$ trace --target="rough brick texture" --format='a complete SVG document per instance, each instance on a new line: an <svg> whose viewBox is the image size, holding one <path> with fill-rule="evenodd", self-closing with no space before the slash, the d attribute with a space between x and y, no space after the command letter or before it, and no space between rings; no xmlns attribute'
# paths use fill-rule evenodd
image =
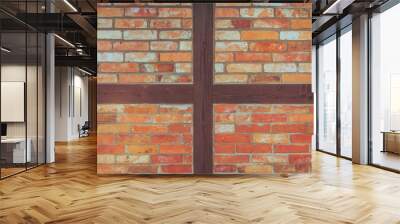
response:
<svg viewBox="0 0 400 224"><path fill-rule="evenodd" d="M134 3L124 4L98 3L98 83L192 83L192 8L191 4L168 3L160 4L154 4Z"/></svg>
<svg viewBox="0 0 400 224"><path fill-rule="evenodd" d="M158 174L181 173L192 173L192 109L192 105L136 104L123 105L113 104L103 104L98 106L98 142L97 153L98 166L97 169L99 174Z"/></svg>
<svg viewBox="0 0 400 224"><path fill-rule="evenodd" d="M214 83L231 83L236 84L240 83L259 84L311 84L311 40L312 36L311 29L311 4L293 4L283 3L279 4L263 3L217 3L215 11L215 40L215 68Z"/></svg>
<svg viewBox="0 0 400 224"><path fill-rule="evenodd" d="M245 173L260 174L309 172L311 155L310 152L311 139L313 128L313 109L311 105L276 105L254 104L215 104L214 109L214 173Z"/></svg>

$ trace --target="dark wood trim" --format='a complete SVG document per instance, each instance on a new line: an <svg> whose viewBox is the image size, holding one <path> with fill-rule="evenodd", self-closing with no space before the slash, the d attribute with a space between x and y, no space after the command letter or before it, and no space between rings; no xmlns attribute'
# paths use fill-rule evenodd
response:
<svg viewBox="0 0 400 224"><path fill-rule="evenodd" d="M214 85L213 96L213 103L254 103L277 104L313 104L313 96L312 89L310 84L269 84L261 85L234 84L230 85Z"/></svg>
<svg viewBox="0 0 400 224"><path fill-rule="evenodd" d="M194 124L193 155L193 166L195 174L209 174L213 173L213 104L212 100L213 94L213 51L214 37L213 33L214 19L214 5L211 3L195 3L193 6L193 55L194 99L194 109L193 120Z"/></svg>
<svg viewBox="0 0 400 224"><path fill-rule="evenodd" d="M143 103L193 103L193 90L192 85L181 85L159 84L152 85L136 84L132 85L118 84L98 84L98 89L97 98L98 104L120 104Z"/></svg>

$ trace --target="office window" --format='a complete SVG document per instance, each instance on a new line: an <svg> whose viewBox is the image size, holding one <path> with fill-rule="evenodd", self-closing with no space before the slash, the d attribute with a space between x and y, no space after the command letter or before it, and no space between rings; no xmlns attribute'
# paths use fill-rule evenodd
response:
<svg viewBox="0 0 400 224"><path fill-rule="evenodd" d="M371 155L373 164L393 169L400 170L400 105L399 101L400 91L400 65L399 60L400 44L399 40L400 32L397 28L400 20L400 5L397 5L392 8L379 14L375 14L371 19L372 29L372 44L371 55L372 59L371 88L371 97L370 101L371 107L371 125L372 151Z"/></svg>
<svg viewBox="0 0 400 224"><path fill-rule="evenodd" d="M352 157L352 37L351 26L342 31L340 38L340 123L340 141L341 145L340 150L342 156L350 158Z"/></svg>
<svg viewBox="0 0 400 224"><path fill-rule="evenodd" d="M318 52L318 115L318 149L324 151L332 153L336 153L336 40L334 36L325 42L319 45Z"/></svg>

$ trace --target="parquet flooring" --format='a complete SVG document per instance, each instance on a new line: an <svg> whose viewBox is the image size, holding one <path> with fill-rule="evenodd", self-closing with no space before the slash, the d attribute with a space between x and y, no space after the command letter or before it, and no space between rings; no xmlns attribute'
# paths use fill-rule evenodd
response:
<svg viewBox="0 0 400 224"><path fill-rule="evenodd" d="M96 176L96 167L95 138L86 139L65 145L57 145L57 163L40 167L7 179L0 181L0 223L165 223L211 223L215 224L238 223L364 223L378 224L400 223L400 175L371 167L352 165L349 161L318 153L313 154L313 174L295 175L287 177L267 176L181 177L169 176L165 177L123 176Z"/></svg>

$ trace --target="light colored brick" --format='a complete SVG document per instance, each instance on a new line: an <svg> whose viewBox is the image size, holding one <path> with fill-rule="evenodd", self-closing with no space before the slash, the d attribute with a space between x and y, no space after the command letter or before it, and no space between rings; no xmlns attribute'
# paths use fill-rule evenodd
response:
<svg viewBox="0 0 400 224"><path fill-rule="evenodd" d="M227 72L232 73L254 73L261 72L262 70L262 66L261 64L247 63L236 63L234 64L228 64L226 67Z"/></svg>
<svg viewBox="0 0 400 224"><path fill-rule="evenodd" d="M100 62L122 62L123 60L123 54L121 53L115 53L111 52L109 53L103 52L105 53L98 53L97 56L97 60Z"/></svg>
<svg viewBox="0 0 400 224"><path fill-rule="evenodd" d="M130 62L156 62L158 61L157 54L152 52L132 52L130 53L126 53L125 56L125 61Z"/></svg>
<svg viewBox="0 0 400 224"><path fill-rule="evenodd" d="M273 17L274 15L274 9L272 8L241 8L240 11L240 15L241 17L254 18L258 18Z"/></svg>
<svg viewBox="0 0 400 224"><path fill-rule="evenodd" d="M187 40L192 38L192 32L187 30L170 30L166 31L160 31L160 39L171 40Z"/></svg>
<svg viewBox="0 0 400 224"><path fill-rule="evenodd" d="M191 51L192 49L192 41L180 41L179 44L179 50L184 51Z"/></svg>
<svg viewBox="0 0 400 224"><path fill-rule="evenodd" d="M217 31L215 32L216 38L216 40L240 40L240 32L238 31Z"/></svg>
<svg viewBox="0 0 400 224"><path fill-rule="evenodd" d="M217 41L215 47L217 52L226 51L247 51L248 49L248 43L246 42L241 42L237 41L233 42L224 41L226 42Z"/></svg>
<svg viewBox="0 0 400 224"><path fill-rule="evenodd" d="M216 124L215 127L215 133L234 133L235 129L233 124Z"/></svg>
<svg viewBox="0 0 400 224"><path fill-rule="evenodd" d="M264 64L264 72L275 72L279 73L292 72L296 72L297 70L297 65L294 63L266 63L268 64Z"/></svg>
<svg viewBox="0 0 400 224"><path fill-rule="evenodd" d="M192 71L192 64L190 63L176 63L175 66L175 71L178 73L191 73Z"/></svg>
<svg viewBox="0 0 400 224"><path fill-rule="evenodd" d="M288 144L290 141L289 135L287 134L271 134L255 133L253 136L253 141L254 143L273 144Z"/></svg>
<svg viewBox="0 0 400 224"><path fill-rule="evenodd" d="M214 65L214 69L215 73L223 73L224 71L224 64L222 63L215 63Z"/></svg>
<svg viewBox="0 0 400 224"><path fill-rule="evenodd" d="M101 40L102 39L121 39L122 37L122 33L121 31L113 30L98 30L97 33L97 39Z"/></svg>
<svg viewBox="0 0 400 224"><path fill-rule="evenodd" d="M129 31L124 31L123 36L125 41L126 40L156 40L157 38L157 31L155 30L127 30Z"/></svg>
<svg viewBox="0 0 400 224"><path fill-rule="evenodd" d="M312 35L311 31L281 31L280 34L280 39L283 40L310 40L312 39Z"/></svg>

